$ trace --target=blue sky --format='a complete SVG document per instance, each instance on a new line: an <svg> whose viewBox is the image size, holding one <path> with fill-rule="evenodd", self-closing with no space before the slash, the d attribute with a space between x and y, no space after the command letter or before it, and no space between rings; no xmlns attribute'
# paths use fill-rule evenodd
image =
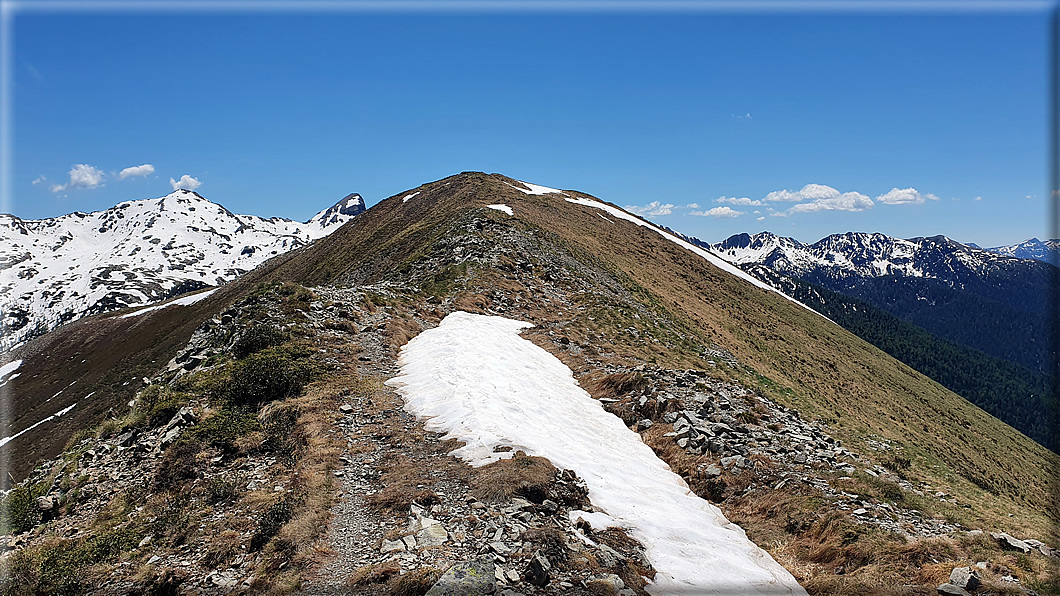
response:
<svg viewBox="0 0 1060 596"><path fill-rule="evenodd" d="M624 207L637 207L651 220L713 242L735 233L768 230L807 241L844 231L877 231L900 237L940 234L989 246L1046 236L1049 5L1024 10L869 12L854 10L733 13L728 11L436 12L107 12L17 11L10 54L14 161L5 210L27 219L102 209L125 200L163 196L181 183L236 212L304 220L351 192L362 193L369 205L409 188L465 170L496 172L547 186L584 191Z"/></svg>

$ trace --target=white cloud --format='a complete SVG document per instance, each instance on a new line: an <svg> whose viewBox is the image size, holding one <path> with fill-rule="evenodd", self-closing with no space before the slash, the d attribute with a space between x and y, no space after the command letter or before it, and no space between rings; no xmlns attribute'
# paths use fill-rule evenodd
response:
<svg viewBox="0 0 1060 596"><path fill-rule="evenodd" d="M174 191L179 189L194 190L201 186L202 183L197 179L189 175L184 174L179 181L172 178L170 178L170 183Z"/></svg>
<svg viewBox="0 0 1060 596"><path fill-rule="evenodd" d="M675 205L671 204L662 204L658 201L654 201L644 206L625 206L625 210L640 216L657 216L670 215Z"/></svg>
<svg viewBox="0 0 1060 596"><path fill-rule="evenodd" d="M765 216L761 216L757 218L756 217L756 221L763 221L767 218Z"/></svg>
<svg viewBox="0 0 1060 596"><path fill-rule="evenodd" d="M938 197L932 194L922 194L913 188L900 189L895 187L886 193L876 197L876 201L880 203L892 205L909 204L921 204L928 200L938 200Z"/></svg>
<svg viewBox="0 0 1060 596"><path fill-rule="evenodd" d="M716 202L721 203L742 206L760 206L764 203L759 200L753 200L747 197L727 197L723 196L716 199Z"/></svg>
<svg viewBox="0 0 1060 596"><path fill-rule="evenodd" d="M719 218L734 218L744 214L744 212L737 211L727 206L713 208L706 211L696 211L690 212L690 215L697 216L701 216Z"/></svg>
<svg viewBox="0 0 1060 596"><path fill-rule="evenodd" d="M733 114L730 116L734 119L747 119L749 120L753 119L751 114L750 113L746 113L743 115L739 115Z"/></svg>
<svg viewBox="0 0 1060 596"><path fill-rule="evenodd" d="M104 175L102 171L88 164L77 164L72 167L69 173L69 182L65 184L57 184L52 186L50 190L55 193L70 189L90 189L102 186Z"/></svg>
<svg viewBox="0 0 1060 596"><path fill-rule="evenodd" d="M697 203L693 202L686 205L686 208L695 209L697 209L701 206Z"/></svg>
<svg viewBox="0 0 1060 596"><path fill-rule="evenodd" d="M982 196L977 196L972 200L976 201L980 201L982 200Z"/></svg>
<svg viewBox="0 0 1060 596"><path fill-rule="evenodd" d="M832 196L819 198L807 203L800 203L793 206L787 211L790 213L829 211L841 211L856 212L872 208L874 203L868 196L855 192L849 192Z"/></svg>
<svg viewBox="0 0 1060 596"><path fill-rule="evenodd" d="M121 179L125 179L129 177L136 176L146 177L146 176L155 172L155 167L151 164L143 164L143 165L128 167L123 169L117 176Z"/></svg>
<svg viewBox="0 0 1060 596"><path fill-rule="evenodd" d="M836 197L842 194L836 189L825 185L815 184L808 184L798 191L792 191L784 190L771 192L767 194L763 201L768 202L798 202L808 200L828 199Z"/></svg>
<svg viewBox="0 0 1060 596"><path fill-rule="evenodd" d="M40 176L32 181L31 185L35 185L39 184L44 183L48 180L47 179L44 175L40 175Z"/></svg>

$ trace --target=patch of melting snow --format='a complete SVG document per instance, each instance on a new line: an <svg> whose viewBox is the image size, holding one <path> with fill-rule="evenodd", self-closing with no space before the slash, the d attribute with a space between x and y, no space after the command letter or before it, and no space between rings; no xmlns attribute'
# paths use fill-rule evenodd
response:
<svg viewBox="0 0 1060 596"><path fill-rule="evenodd" d="M400 350L401 374L386 382L404 395L407 410L426 419L426 428L466 443L452 453L477 466L510 456L517 450L546 458L559 468L572 469L585 481L596 512L571 512L596 526L620 526L645 546L647 557L656 570L655 582L647 588L651 594L806 594L790 574L747 538L743 530L727 520L718 508L690 492L684 481L670 470L638 436L579 387L569 368L548 352L518 335L531 324L502 317L456 312L447 316L437 328L424 331ZM494 453L492 448L501 444L513 446L510 452Z"/></svg>
<svg viewBox="0 0 1060 596"><path fill-rule="evenodd" d="M508 206L504 204L493 204L491 205L487 205L487 209L488 208L503 212L510 216L514 215L513 214L513 210Z"/></svg>
<svg viewBox="0 0 1060 596"><path fill-rule="evenodd" d="M559 190L543 186L521 181L517 181L521 184L528 188L521 188L517 186L509 184L509 186L526 194L535 195L540 195L557 193L566 196L566 193Z"/></svg>
<svg viewBox="0 0 1060 596"><path fill-rule="evenodd" d="M14 372L22 365L22 359L14 360L5 364L0 367L0 387L3 387L7 383L22 374Z"/></svg>
<svg viewBox="0 0 1060 596"><path fill-rule="evenodd" d="M205 299L215 292L219 288L215 288L210 290L196 294L179 298L175 300L162 304L152 306L122 315L121 318L128 318L141 315L145 313L175 305L186 306L192 305L200 301Z"/></svg>
<svg viewBox="0 0 1060 596"><path fill-rule="evenodd" d="M59 417L71 411L79 403L75 401L75 403L44 419L11 436L0 439L0 447L2 447L11 441L41 425L49 421ZM96 392L92 392L82 399L86 399Z"/></svg>
<svg viewBox="0 0 1060 596"><path fill-rule="evenodd" d="M582 198L565 198L567 202L590 207L602 210L616 217L655 231L665 238L702 257L718 268L738 277L758 287L775 293L821 317L830 320L828 318L770 285L752 276L741 269L709 251L701 248L670 234L648 222L614 207L594 200Z"/></svg>
<svg viewBox="0 0 1060 596"><path fill-rule="evenodd" d="M413 193L412 193L405 196L402 200L403 204L407 202L412 198L416 196L421 193L418 191Z"/></svg>

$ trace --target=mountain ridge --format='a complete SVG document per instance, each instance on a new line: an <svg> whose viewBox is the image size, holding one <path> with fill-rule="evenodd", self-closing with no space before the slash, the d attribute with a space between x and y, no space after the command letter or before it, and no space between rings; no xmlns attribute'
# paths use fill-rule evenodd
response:
<svg viewBox="0 0 1060 596"><path fill-rule="evenodd" d="M500 581L533 592L517 571L537 550L578 593L608 567L639 594L649 569L602 562L638 559L635 546L587 520L576 529L570 510L588 511L586 502L552 496L576 477L558 470L525 486L525 506L501 494L499 507L466 498L451 451L459 446L413 421L384 383L398 371L398 350L455 311L499 316L532 324L521 336L557 357L602 408L621 419L699 496L708 498L815 592L862 593L908 583L931 591L952 565L974 555L1007 561L992 539L962 534L966 528L988 528L1052 541L1056 456L988 414L815 313L733 273L650 227L613 215L615 207L585 193L531 186L504 176L468 172L399 192L324 239L274 258L194 304L161 308L133 316L98 315L70 323L13 351L23 363L5 387L23 403L10 433L31 429L6 446L44 448L90 426L55 463L103 478L92 486L123 486L107 479L150 456L171 462L160 495L123 492L132 518L204 520L156 533L146 547L135 524L119 527L132 533L116 547L132 566L102 564L107 575L128 582L155 581L144 567L151 553L162 570L187 568L173 580L201 586L218 581L288 581L317 545L293 517L312 507L325 520L332 505L337 526L329 539L340 559L322 581L349 581L323 593L369 593L384 582L416 577L442 553L456 557L505 552ZM556 544L579 548L578 531L616 551L587 570L563 565L562 552L515 528L470 526L515 518L530 524L558 509ZM299 396L254 402L254 410L224 409L232 396L263 398L241 374L282 375L308 358L330 375ZM510 464L481 470L485 487L519 487L539 459L487 436L481 446ZM261 478L210 500L211 485L245 465ZM224 537L247 566L202 572ZM311 439L335 440L336 446L312 472L301 463ZM314 433L283 424L322 410ZM31 474L30 488L52 489L48 466ZM74 403L77 408L38 429L29 426ZM227 525L227 514L236 511L261 523ZM531 542L528 553L507 546L512 535ZM184 476L181 460L206 466ZM983 581L1000 581L1001 567L991 567ZM30 455L19 455L21 471L33 468ZM30 549L49 547L30 534ZM51 492L62 508L72 498ZM319 492L299 492L316 479ZM922 572L931 557L942 566Z"/></svg>

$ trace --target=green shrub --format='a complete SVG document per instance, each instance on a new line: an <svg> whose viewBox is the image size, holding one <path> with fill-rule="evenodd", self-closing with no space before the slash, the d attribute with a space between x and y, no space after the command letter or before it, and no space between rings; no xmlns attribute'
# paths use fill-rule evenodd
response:
<svg viewBox="0 0 1060 596"><path fill-rule="evenodd" d="M298 395L311 378L314 369L306 359L308 351L303 348L291 347L272 347L251 355L233 364L230 369L228 383L219 387L220 398L235 406L256 406L268 401L285 398Z"/></svg>
<svg viewBox="0 0 1060 596"><path fill-rule="evenodd" d="M284 499L270 506L263 515L257 531L252 537L250 543L250 550L255 551L259 550L267 544L291 518L293 514L293 505L289 499Z"/></svg>
<svg viewBox="0 0 1060 596"><path fill-rule="evenodd" d="M134 549L143 537L141 533L131 528L116 528L101 532L90 538L84 543L82 550L84 562L91 564L107 562L116 558L122 553Z"/></svg>
<svg viewBox="0 0 1060 596"><path fill-rule="evenodd" d="M189 440L200 441L210 446L229 452L236 451L236 439L261 429L255 415L243 408L236 409L224 408L214 413L186 431Z"/></svg>
<svg viewBox="0 0 1060 596"><path fill-rule="evenodd" d="M28 531L41 522L41 513L36 504L37 493L23 486L19 486L6 495L0 505L0 534L17 533Z"/></svg>
<svg viewBox="0 0 1060 596"><path fill-rule="evenodd" d="M281 345L289 340L290 336L289 332L285 329L270 325L256 324L246 329L233 346L233 354L238 358L244 358L249 355L260 351L269 347Z"/></svg>

